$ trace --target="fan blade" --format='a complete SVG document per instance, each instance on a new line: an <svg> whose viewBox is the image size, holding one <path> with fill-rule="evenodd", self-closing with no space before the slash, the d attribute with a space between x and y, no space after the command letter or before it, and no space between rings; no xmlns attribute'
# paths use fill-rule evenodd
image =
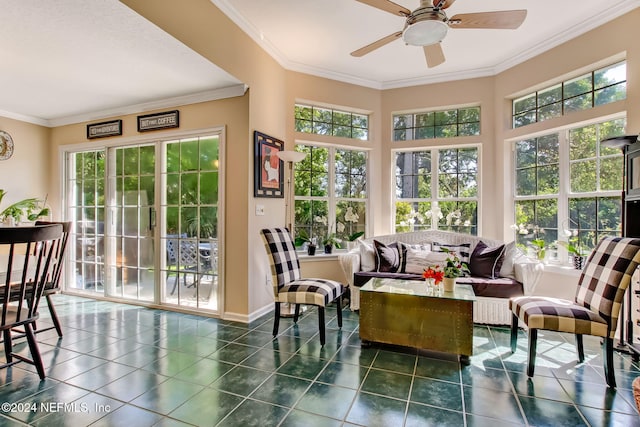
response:
<svg viewBox="0 0 640 427"><path fill-rule="evenodd" d="M487 12L460 14L455 15L449 19L448 24L451 28L491 29L516 29L522 24L527 15L527 10L512 10L508 11Z"/></svg>
<svg viewBox="0 0 640 427"><path fill-rule="evenodd" d="M374 42L355 51L351 52L351 56L358 57L364 56L372 51L381 47L401 37L402 35L402 30L397 32L389 35Z"/></svg>
<svg viewBox="0 0 640 427"><path fill-rule="evenodd" d="M423 49L428 68L432 68L437 66L445 62L444 52L443 51L440 43L437 43L425 46L424 45Z"/></svg>
<svg viewBox="0 0 640 427"><path fill-rule="evenodd" d="M433 5L434 7L438 7L441 9L445 9L450 7L455 1L456 0L433 0Z"/></svg>
<svg viewBox="0 0 640 427"><path fill-rule="evenodd" d="M387 12L404 17L410 16L411 12L409 9L387 0L355 0L360 2Z"/></svg>

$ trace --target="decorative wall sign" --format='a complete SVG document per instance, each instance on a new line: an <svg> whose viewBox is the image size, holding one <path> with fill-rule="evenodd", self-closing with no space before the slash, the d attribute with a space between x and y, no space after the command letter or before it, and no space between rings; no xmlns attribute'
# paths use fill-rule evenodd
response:
<svg viewBox="0 0 640 427"><path fill-rule="evenodd" d="M284 198L284 172L283 163L276 154L284 149L284 145L283 141L273 138L254 130L254 197Z"/></svg>
<svg viewBox="0 0 640 427"><path fill-rule="evenodd" d="M179 127L179 110L175 110L171 111L140 116L137 117L138 121L138 132L142 132L162 129Z"/></svg>
<svg viewBox="0 0 640 427"><path fill-rule="evenodd" d="M113 120L111 121L92 124L87 125L87 139L91 139L98 138L122 135L122 120Z"/></svg>
<svg viewBox="0 0 640 427"><path fill-rule="evenodd" d="M6 132L0 130L0 160L7 160L13 155L14 147L13 141L11 136Z"/></svg>

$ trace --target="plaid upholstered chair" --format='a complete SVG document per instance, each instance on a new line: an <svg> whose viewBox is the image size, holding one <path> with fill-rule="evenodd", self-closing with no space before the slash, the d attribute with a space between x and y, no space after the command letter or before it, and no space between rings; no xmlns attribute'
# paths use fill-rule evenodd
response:
<svg viewBox="0 0 640 427"><path fill-rule="evenodd" d="M580 277L578 287L574 301L538 296L524 296L510 299L510 308L512 312L511 341L511 350L515 353L519 320L529 328L528 376L533 376L536 352L536 342L538 329L566 332L575 334L579 362L584 362L583 334L602 337L604 342L603 349L605 377L608 387L616 388L613 363L613 343L623 296L640 261L640 239L606 237L601 240L590 255Z"/></svg>
<svg viewBox="0 0 640 427"><path fill-rule="evenodd" d="M271 255L270 262L273 279L275 302L275 312L273 334L274 338L278 334L280 314L280 303L288 303L295 304L294 322L297 322L299 316L300 304L314 305L318 307L320 340L321 345L325 345L325 307L335 300L337 307L337 318L339 327L342 327L342 316L341 297L343 290L342 284L332 280L316 278L301 278L299 259L295 250L295 245L287 228L273 228L260 230L268 254Z"/></svg>

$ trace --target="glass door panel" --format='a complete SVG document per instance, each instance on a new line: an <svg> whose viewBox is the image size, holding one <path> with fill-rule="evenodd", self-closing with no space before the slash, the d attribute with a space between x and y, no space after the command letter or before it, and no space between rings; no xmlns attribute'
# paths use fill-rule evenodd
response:
<svg viewBox="0 0 640 427"><path fill-rule="evenodd" d="M105 150L73 153L68 158L69 181L68 179L69 220L73 221L74 226L71 233L68 249L69 253L68 258L73 265L68 271L73 279L67 281L67 286L73 289L103 294L104 288L104 231L105 211L104 207L105 197Z"/></svg>
<svg viewBox="0 0 640 427"><path fill-rule="evenodd" d="M166 159L166 167L162 174L163 186L162 208L163 228L162 243L165 253L162 278L165 282L163 302L185 307L200 308L218 311L218 196L219 136L214 135L166 142L164 148Z"/></svg>
<svg viewBox="0 0 640 427"><path fill-rule="evenodd" d="M111 192L108 202L108 206L112 221L107 231L108 265L109 271L106 290L107 296L151 302L155 301L154 254L155 180L155 145L142 145L113 148L109 149L111 165L108 176Z"/></svg>

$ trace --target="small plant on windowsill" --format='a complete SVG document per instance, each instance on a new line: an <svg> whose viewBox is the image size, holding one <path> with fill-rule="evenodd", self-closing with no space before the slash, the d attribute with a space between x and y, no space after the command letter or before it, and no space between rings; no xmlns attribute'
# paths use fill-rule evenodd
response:
<svg viewBox="0 0 640 427"><path fill-rule="evenodd" d="M307 246L307 251L308 255L315 255L316 247L316 238L312 238L308 236L307 232L303 229L298 231L297 236L294 241L295 246L298 247L302 246L306 244Z"/></svg>
<svg viewBox="0 0 640 427"><path fill-rule="evenodd" d="M563 241L558 241L558 244L564 247L573 259L574 268L580 270L581 270L583 265L584 259L586 255L586 251L582 247L579 242L579 238L577 237L570 238L567 242Z"/></svg>

